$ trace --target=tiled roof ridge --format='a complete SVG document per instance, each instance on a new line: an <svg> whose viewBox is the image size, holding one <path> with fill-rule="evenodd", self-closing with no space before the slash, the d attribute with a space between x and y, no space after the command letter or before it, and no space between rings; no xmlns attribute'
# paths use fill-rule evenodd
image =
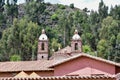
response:
<svg viewBox="0 0 120 80"><path fill-rule="evenodd" d="M87 54L83 53L85 54L81 54L86 56L92 58L94 58L96 60L102 61L110 64L115 65L120 67L120 63L119 63L105 59L100 57L94 56Z"/></svg>
<svg viewBox="0 0 120 80"><path fill-rule="evenodd" d="M66 80L77 79L75 80L79 79L77 80L82 79L114 79L117 77L113 76L107 76L102 75L98 76L56 76L42 77L23 77L19 78L11 77L0 77L0 80L63 80L61 79L65 80L64 79Z"/></svg>
<svg viewBox="0 0 120 80"><path fill-rule="evenodd" d="M33 61L8 61L0 62L1 63L13 63L26 62L38 62L42 60L35 60ZM49 60L44 60L44 59L41 61L51 61Z"/></svg>

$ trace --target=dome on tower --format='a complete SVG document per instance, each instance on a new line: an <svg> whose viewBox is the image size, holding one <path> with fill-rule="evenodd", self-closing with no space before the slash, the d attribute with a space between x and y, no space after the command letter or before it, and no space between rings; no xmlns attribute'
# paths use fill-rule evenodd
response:
<svg viewBox="0 0 120 80"><path fill-rule="evenodd" d="M77 30L76 29L72 38L74 40L80 40L81 39L79 35Z"/></svg>
<svg viewBox="0 0 120 80"><path fill-rule="evenodd" d="M42 33L39 38L39 40L48 40L48 38L46 34L45 35L45 30L43 28Z"/></svg>

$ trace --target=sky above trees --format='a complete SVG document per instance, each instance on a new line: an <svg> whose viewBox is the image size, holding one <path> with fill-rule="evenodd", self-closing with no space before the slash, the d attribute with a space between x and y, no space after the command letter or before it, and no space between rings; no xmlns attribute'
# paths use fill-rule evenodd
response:
<svg viewBox="0 0 120 80"><path fill-rule="evenodd" d="M75 7L82 9L84 9L86 7L90 10L94 9L92 10L98 10L98 7L100 0L45 0L45 2L49 2L54 4L57 3L63 4L66 5L71 5L69 4L74 3ZM120 0L103 0L106 5L109 6L110 9L111 5L114 6L117 4L118 6L120 4ZM18 3L22 3L26 0L18 0Z"/></svg>

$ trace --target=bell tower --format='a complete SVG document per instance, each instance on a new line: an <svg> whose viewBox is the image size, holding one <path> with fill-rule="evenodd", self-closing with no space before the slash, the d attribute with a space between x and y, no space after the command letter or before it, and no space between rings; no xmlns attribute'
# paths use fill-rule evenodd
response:
<svg viewBox="0 0 120 80"><path fill-rule="evenodd" d="M45 35L45 30L43 28L42 33L39 38L38 43L38 49L37 60L46 59L47 61L48 57L48 38L46 34Z"/></svg>
<svg viewBox="0 0 120 80"><path fill-rule="evenodd" d="M75 30L74 34L71 41L71 49L72 53L81 53L82 51L82 42L77 30Z"/></svg>

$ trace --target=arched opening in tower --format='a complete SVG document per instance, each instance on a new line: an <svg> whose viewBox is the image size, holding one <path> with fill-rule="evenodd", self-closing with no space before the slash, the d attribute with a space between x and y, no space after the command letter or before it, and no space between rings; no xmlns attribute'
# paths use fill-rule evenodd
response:
<svg viewBox="0 0 120 80"><path fill-rule="evenodd" d="M42 50L46 49L45 48L44 42L43 44L42 42L41 49Z"/></svg>
<svg viewBox="0 0 120 80"><path fill-rule="evenodd" d="M75 43L75 50L78 50L78 43Z"/></svg>

